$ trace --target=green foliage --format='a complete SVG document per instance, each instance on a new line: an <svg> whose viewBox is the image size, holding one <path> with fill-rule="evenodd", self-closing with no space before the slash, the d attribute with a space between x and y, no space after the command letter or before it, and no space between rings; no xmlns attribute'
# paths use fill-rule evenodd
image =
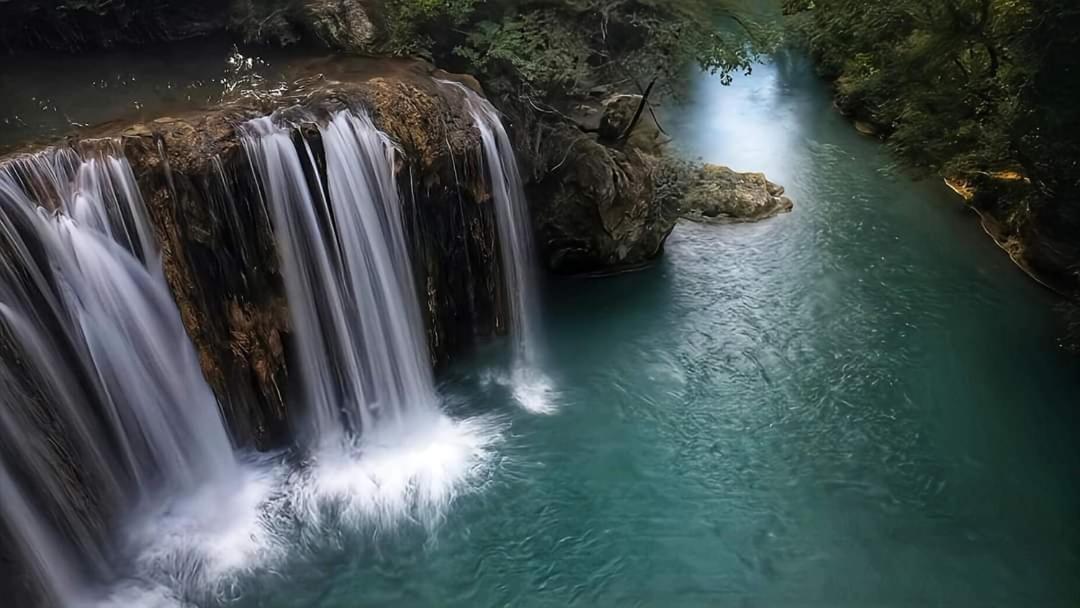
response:
<svg viewBox="0 0 1080 608"><path fill-rule="evenodd" d="M468 70L520 90L531 97L578 93L599 83L641 88L654 79L670 84L689 63L726 74L736 70L748 70L760 53L770 50L777 42L777 32L754 22L746 11L737 8L734 0L457 0L442 2L432 0L387 0L386 10L391 52L429 54Z"/></svg>
<svg viewBox="0 0 1080 608"><path fill-rule="evenodd" d="M1031 35L1032 0L797 0L788 3L788 10L809 10L800 27L824 72L835 78L841 105L886 128L891 146L912 164L948 174L965 174L1017 168L1016 142L1011 127L1025 110L1024 95L1038 66L1021 42Z"/></svg>
<svg viewBox="0 0 1080 608"><path fill-rule="evenodd" d="M401 55L426 53L431 51L453 28L457 28L468 21L475 9L483 0L385 0L383 5L388 51Z"/></svg>
<svg viewBox="0 0 1080 608"><path fill-rule="evenodd" d="M636 8L622 16L630 25L645 34L645 40L641 47L624 59L639 79L659 66L659 76L670 81L679 77L684 66L696 62L701 69L720 74L730 83L730 73L741 71L748 72L761 55L774 49L779 41L779 32L748 18L749 14L731 3L700 0L679 0L671 1L643 0Z"/></svg>
<svg viewBox="0 0 1080 608"><path fill-rule="evenodd" d="M456 49L457 54L471 63L478 72L490 74L509 71L534 90L575 89L588 75L587 63L591 54L587 39L576 29L567 27L559 14L551 10L537 10L510 17L498 23L487 21L479 23L461 46Z"/></svg>

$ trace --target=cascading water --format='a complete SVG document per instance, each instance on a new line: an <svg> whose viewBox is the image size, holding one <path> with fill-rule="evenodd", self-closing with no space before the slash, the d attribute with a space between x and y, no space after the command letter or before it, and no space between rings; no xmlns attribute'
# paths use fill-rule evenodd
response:
<svg viewBox="0 0 1080 608"><path fill-rule="evenodd" d="M473 121L480 132L488 181L495 207L505 291L510 305L512 338L514 342L514 364L511 381L516 400L528 410L538 413L550 413L553 409L550 398L551 384L540 369L538 339L540 332L538 327L537 282L535 274L537 263L526 194L511 142L497 111L491 103L464 85L451 81L439 81L463 92Z"/></svg>
<svg viewBox="0 0 1080 608"><path fill-rule="evenodd" d="M249 136L244 139L274 221L297 343L306 399L320 443L339 441L344 433L373 428L378 424L399 424L412 411L434 410L436 404L430 366L424 354L418 305L410 283L411 275L393 172L393 146L368 120L342 111L320 129L325 156L327 191L309 184L315 161L305 143L302 155L292 141L292 129L276 126L269 116L248 123Z"/></svg>
<svg viewBox="0 0 1080 608"><path fill-rule="evenodd" d="M313 462L294 502L306 512L303 520L317 523L326 499L346 502L345 516L388 524L403 516L415 516L429 524L436 520L496 435L483 420L452 421L440 411L426 346L394 173L396 146L363 115L340 110L319 123L323 164L294 126L274 115L247 122L243 142L274 224L294 331L296 360L314 435L311 441Z"/></svg>
<svg viewBox="0 0 1080 608"><path fill-rule="evenodd" d="M111 524L133 509L153 509L165 499L209 487L227 488L239 480L238 465L214 397L207 385L166 284L145 209L129 165L123 157L109 152L90 152L85 159L67 148L13 160L0 171L0 376L5 389L0 409L0 478L5 494L0 513L28 555L47 596L57 605L72 606L84 601L85 586L102 583L112 576Z"/></svg>

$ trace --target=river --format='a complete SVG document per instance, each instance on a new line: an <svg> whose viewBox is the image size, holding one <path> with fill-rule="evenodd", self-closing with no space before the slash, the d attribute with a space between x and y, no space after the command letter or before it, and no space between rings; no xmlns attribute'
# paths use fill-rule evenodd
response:
<svg viewBox="0 0 1080 608"><path fill-rule="evenodd" d="M460 495L435 531L407 525L391 533L360 529L293 562L282 571L247 583L239 607L423 606L1074 606L1080 599L1080 489L1077 484L1080 364L1056 345L1051 296L1027 280L977 227L974 219L938 180L917 182L902 173L878 142L860 135L831 108L829 92L803 57L783 54L726 87L716 77L697 76L685 102L665 111L664 125L685 153L742 170L760 170L787 187L796 211L754 226L678 226L660 263L645 271L602 280L551 280L545 288L546 371L555 387L553 415L533 415L516 407L508 390L491 379L506 354L496 348L450 371L440 389L456 415L497 415L506 427L470 492Z"/></svg>

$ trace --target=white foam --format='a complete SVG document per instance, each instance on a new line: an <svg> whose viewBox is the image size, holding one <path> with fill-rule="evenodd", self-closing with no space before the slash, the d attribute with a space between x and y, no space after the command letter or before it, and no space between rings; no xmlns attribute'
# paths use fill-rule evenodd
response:
<svg viewBox="0 0 1080 608"><path fill-rule="evenodd" d="M195 593L223 598L230 595L230 591L240 577L285 558L287 547L272 517L271 501L284 476L282 466L268 465L245 467L233 484L208 486L191 495L175 501L164 508L141 519L129 530L129 544L135 551L135 573L140 579L153 580L184 595Z"/></svg>
<svg viewBox="0 0 1080 608"><path fill-rule="evenodd" d="M538 415L551 415L557 412L554 383L542 372L535 367L524 365L516 365L509 373L492 368L487 369L480 374L480 382L485 387L495 384L509 389L514 400L520 407L530 413Z"/></svg>
<svg viewBox="0 0 1080 608"><path fill-rule="evenodd" d="M161 585L134 581L124 583L116 586L103 598L97 601L80 604L78 608L183 608L184 604L171 590Z"/></svg>
<svg viewBox="0 0 1080 608"><path fill-rule="evenodd" d="M554 385L547 376L535 368L521 366L513 370L509 384L512 389L513 396L520 406L530 413L542 415L550 415L555 413L557 409L554 399Z"/></svg>
<svg viewBox="0 0 1080 608"><path fill-rule="evenodd" d="M456 420L438 412L416 414L399 424L379 425L348 443L322 449L300 468L276 462L243 465L240 477L228 486L210 486L137 519L128 529L127 546L135 558L128 577L80 608L173 608L203 603L224 604L242 597L245 581L259 573L277 570L290 559L302 559L303 550L336 540L340 534L350 532L391 532L413 522L431 532L443 519L456 497L481 489L489 477L497 445L503 437L503 423L493 415Z"/></svg>
<svg viewBox="0 0 1080 608"><path fill-rule="evenodd" d="M501 425L496 418L487 415L457 421L443 414L431 413L416 417L401 425L386 425L372 429L347 446L326 448L317 454L298 482L291 488L292 502L300 520L319 527L330 514L340 519L343 525L355 529L371 526L381 529L390 529L410 519L432 529L444 518L446 510L456 497L477 489L483 482L492 460L493 448L501 438Z"/></svg>

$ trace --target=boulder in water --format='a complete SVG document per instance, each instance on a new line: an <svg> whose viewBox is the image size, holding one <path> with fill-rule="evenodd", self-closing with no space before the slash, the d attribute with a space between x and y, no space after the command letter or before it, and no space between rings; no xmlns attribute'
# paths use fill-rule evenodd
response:
<svg viewBox="0 0 1080 608"><path fill-rule="evenodd" d="M723 166L707 164L692 174L684 199L682 214L686 219L706 223L735 223L760 221L794 209L792 201L784 195L784 187L769 181L762 173L740 173Z"/></svg>

